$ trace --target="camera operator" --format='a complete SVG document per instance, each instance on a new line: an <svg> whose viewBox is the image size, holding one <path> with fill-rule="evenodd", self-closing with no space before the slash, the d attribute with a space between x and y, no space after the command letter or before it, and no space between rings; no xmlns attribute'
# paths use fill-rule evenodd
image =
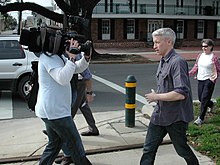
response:
<svg viewBox="0 0 220 165"><path fill-rule="evenodd" d="M81 139L74 122L71 116L71 104L72 100L71 87L70 82L73 76L73 74L83 72L88 66L91 55L83 55L82 59L78 61L75 61L76 55L69 52L69 50L65 53L69 56L68 60L62 56L56 54L48 56L48 53L42 53L39 58L38 72L39 74L39 89L36 107L36 115L44 121L49 141L41 157L39 164L43 165L47 164L48 165L52 164L57 156L61 148L63 143L66 143L69 150L72 159L76 165L90 165L91 163L87 158L85 152ZM78 41L71 39L70 42L70 49L75 48L80 48Z"/></svg>

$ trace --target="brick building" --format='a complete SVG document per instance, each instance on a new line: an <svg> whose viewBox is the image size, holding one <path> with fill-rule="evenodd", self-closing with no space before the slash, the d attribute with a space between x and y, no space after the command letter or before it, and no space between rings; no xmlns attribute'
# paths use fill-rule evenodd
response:
<svg viewBox="0 0 220 165"><path fill-rule="evenodd" d="M92 38L95 44L95 47L127 47L152 46L152 40L151 33L156 29L162 27L170 27L176 32L177 38L177 46L199 46L202 38L211 38L215 41L216 45L220 45L220 0L101 0L93 10L92 27L91 25Z"/></svg>

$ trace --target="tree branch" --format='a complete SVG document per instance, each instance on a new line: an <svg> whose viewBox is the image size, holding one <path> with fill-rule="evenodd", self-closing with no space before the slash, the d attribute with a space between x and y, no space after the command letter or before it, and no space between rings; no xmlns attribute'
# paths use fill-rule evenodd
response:
<svg viewBox="0 0 220 165"><path fill-rule="evenodd" d="M56 22L63 23L63 15L61 14L56 13L47 9L46 8L41 6L37 4L28 2L22 3L14 2L16 3L11 3L4 6L0 5L0 11L3 15L4 14L11 11L19 11L30 10L48 18Z"/></svg>
<svg viewBox="0 0 220 165"><path fill-rule="evenodd" d="M71 13L71 9L69 5L64 1L66 0L55 0L55 1L57 5L61 10L67 14L70 14Z"/></svg>

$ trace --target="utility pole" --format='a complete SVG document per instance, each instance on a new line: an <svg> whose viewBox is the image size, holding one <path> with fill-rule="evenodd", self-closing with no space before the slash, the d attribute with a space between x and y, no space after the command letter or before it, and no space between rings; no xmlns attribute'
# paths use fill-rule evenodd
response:
<svg viewBox="0 0 220 165"><path fill-rule="evenodd" d="M18 27L17 31L18 35L20 35L22 26L22 11L19 11L18 14ZM23 0L20 0L20 3L23 3ZM16 1L19 2L19 0Z"/></svg>
<svg viewBox="0 0 220 165"><path fill-rule="evenodd" d="M64 11L63 13L63 29L65 29L65 31L68 27L68 17L66 13ZM69 1L67 0L64 0L68 5Z"/></svg>

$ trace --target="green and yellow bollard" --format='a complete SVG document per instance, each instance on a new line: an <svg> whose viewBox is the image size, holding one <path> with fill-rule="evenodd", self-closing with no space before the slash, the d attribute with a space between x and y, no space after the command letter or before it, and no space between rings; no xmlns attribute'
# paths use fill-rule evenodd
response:
<svg viewBox="0 0 220 165"><path fill-rule="evenodd" d="M126 101L125 106L125 126L128 127L134 127L135 125L135 110L136 106L135 101L136 101L135 97L136 93L136 80L134 76L133 75L129 75L125 81L126 94L126 98L125 101Z"/></svg>

